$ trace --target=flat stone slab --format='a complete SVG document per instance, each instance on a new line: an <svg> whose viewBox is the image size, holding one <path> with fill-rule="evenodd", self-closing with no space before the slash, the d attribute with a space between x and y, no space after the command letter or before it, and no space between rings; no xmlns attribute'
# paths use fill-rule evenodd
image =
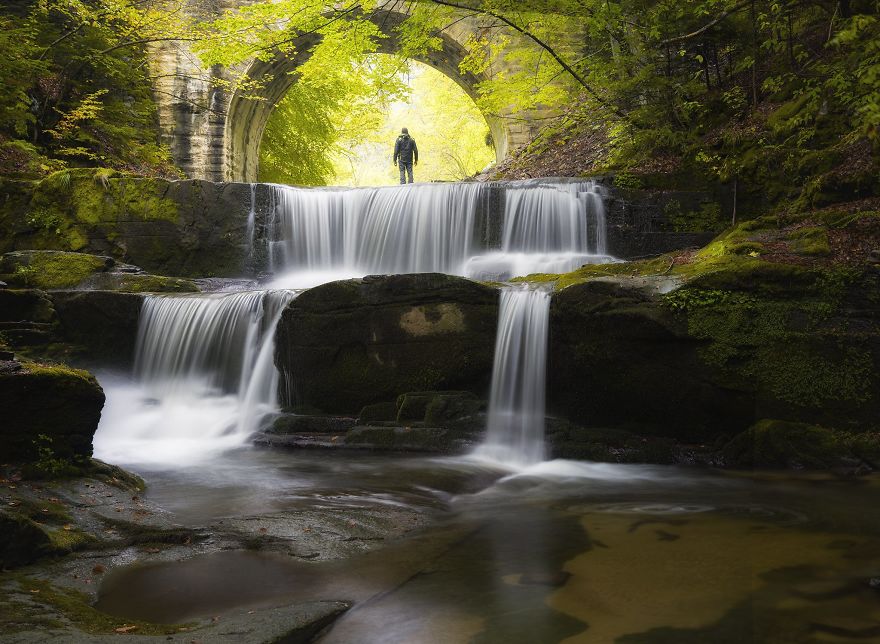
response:
<svg viewBox="0 0 880 644"><path fill-rule="evenodd" d="M5 635L3 641L12 644L36 644L50 641L54 644L81 644L85 642L100 644L107 642L117 643L123 641L138 644L157 642L169 642L209 644L240 644L246 642L250 644L306 644L318 633L350 608L350 604L343 601L317 601L295 605L255 610L240 609L202 622L198 625L171 634L151 635L140 635L134 630L117 634L90 635L75 629L60 629Z"/></svg>

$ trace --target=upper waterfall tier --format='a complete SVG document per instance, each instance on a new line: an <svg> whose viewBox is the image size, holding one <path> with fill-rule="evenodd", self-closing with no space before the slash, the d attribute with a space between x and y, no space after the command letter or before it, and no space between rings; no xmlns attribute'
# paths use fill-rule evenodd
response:
<svg viewBox="0 0 880 644"><path fill-rule="evenodd" d="M577 182L543 183L534 182L422 184L400 187L341 189L305 189L274 185L274 206L267 230L269 265L277 277L276 286L299 287L339 278L376 274L440 272L482 279L505 279L534 272L566 272L584 264L606 260L606 230L603 188L593 181Z"/></svg>

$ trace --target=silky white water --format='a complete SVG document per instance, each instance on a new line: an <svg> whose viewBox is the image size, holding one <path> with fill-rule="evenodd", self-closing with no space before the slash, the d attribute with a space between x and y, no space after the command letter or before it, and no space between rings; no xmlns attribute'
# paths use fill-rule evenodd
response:
<svg viewBox="0 0 880 644"><path fill-rule="evenodd" d="M275 212L269 227L268 252L275 287L305 288L329 281L373 274L439 272L486 280L503 280L538 272L568 272L584 264L611 261L606 254L606 227L602 187L592 181L585 182L488 184L480 183L422 184L400 187L357 189L305 189L274 185ZM481 248L480 213L487 213L493 190L503 195L504 202L501 246L496 250Z"/></svg>
<svg viewBox="0 0 880 644"><path fill-rule="evenodd" d="M273 277L267 291L147 297L142 309L133 382L113 383L94 446L99 456L118 463L185 464L244 444L266 416L277 410L278 373L273 364L274 331L284 307L295 295L291 291L335 280L372 274L439 272L486 280L506 280L519 275L568 272L586 263L608 262L603 188L593 181L548 183L520 182L501 184L461 183L361 189L305 189L271 185L272 214L267 223L266 254ZM486 443L479 456L510 465L529 465L543 460L544 392L549 294L524 288L503 290ZM251 185L244 252L249 262L254 259L257 224L257 185ZM490 234L488 220L494 207L492 199L503 199L499 230Z"/></svg>
<svg viewBox="0 0 880 644"><path fill-rule="evenodd" d="M289 291L253 291L248 292L177 296L148 296L143 304L139 324L133 381L104 383L110 393L94 443L96 455L112 462L146 465L188 464L244 444L266 415L277 410L278 373L274 365L274 331L284 307L296 294Z"/></svg>
<svg viewBox="0 0 880 644"><path fill-rule="evenodd" d="M545 459L544 431L545 427L545 403L547 348L549 324L550 292L526 287L509 287L501 290L499 317L495 348L486 439L475 453L475 457L518 467L532 465Z"/></svg>

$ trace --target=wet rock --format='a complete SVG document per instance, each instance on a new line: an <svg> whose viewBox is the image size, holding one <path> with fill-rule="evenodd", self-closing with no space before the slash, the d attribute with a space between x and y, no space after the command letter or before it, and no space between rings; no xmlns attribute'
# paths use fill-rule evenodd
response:
<svg viewBox="0 0 880 644"><path fill-rule="evenodd" d="M358 424L370 424L374 422L383 422L396 421L398 413L398 406L396 402L383 402L364 406L358 415Z"/></svg>
<svg viewBox="0 0 880 644"><path fill-rule="evenodd" d="M880 623L873 620L850 617L835 617L826 619L821 622L811 624L811 630L814 632L827 634L852 639L859 639L872 640L880 636Z"/></svg>
<svg viewBox="0 0 880 644"><path fill-rule="evenodd" d="M709 445L743 431L762 418L774 418L859 432L873 426L880 412L880 382L876 366L880 363L880 323L872 297L880 286L870 273L840 275L822 269L770 263L740 256L688 278L686 285L664 296L621 282L595 280L575 284L554 293L551 307L548 370L548 412L587 427L622 427L646 437L661 436L699 445Z"/></svg>
<svg viewBox="0 0 880 644"><path fill-rule="evenodd" d="M723 449L723 455L728 466L740 468L768 468L823 469L834 468L853 461L853 451L864 447L863 442L871 440L871 436L861 437L844 434L821 427L802 423L769 419L763 419L728 442ZM875 450L880 450L880 439L874 436Z"/></svg>
<svg viewBox="0 0 880 644"><path fill-rule="evenodd" d="M106 170L74 169L51 175L39 182L5 182L3 187L8 197L0 206L0 252L20 248L41 248L104 255L135 264L155 273L185 277L240 275L246 263L247 219L252 191L248 184L217 183L206 181L168 181L163 179L106 174ZM33 226L34 216L52 225ZM265 201L268 190L260 191ZM59 183L63 175L66 185Z"/></svg>
<svg viewBox="0 0 880 644"><path fill-rule="evenodd" d="M463 390L483 396L488 389L491 374L498 305L496 290L465 279L437 274L419 274L376 277L336 282L309 290L292 302L284 312L277 333L276 365L287 376L283 380L294 384L295 392L281 392L288 407L294 399L297 404L334 414L357 413L367 405L388 401L408 392L430 390Z"/></svg>
<svg viewBox="0 0 880 644"><path fill-rule="evenodd" d="M16 323L24 321L43 323L49 323L55 320L55 313L52 301L49 295L42 290L32 289L2 289L0 293L0 323Z"/></svg>
<svg viewBox="0 0 880 644"><path fill-rule="evenodd" d="M135 292L199 292L198 286L191 280L147 274L137 266L118 262L110 257L83 253L45 250L13 251L0 257L0 273L6 273L11 284L21 288L34 287L46 290L57 290L72 289ZM32 316L19 319L34 319Z"/></svg>
<svg viewBox="0 0 880 644"><path fill-rule="evenodd" d="M50 294L61 326L61 334L66 341L80 344L88 350L90 358L108 361L113 365L125 366L132 361L137 336L138 322L143 296L136 294L95 291L61 291Z"/></svg>
<svg viewBox="0 0 880 644"><path fill-rule="evenodd" d="M20 514L0 509L0 569L9 569L28 564L38 559L50 548L50 541L46 532L30 519Z"/></svg>
<svg viewBox="0 0 880 644"><path fill-rule="evenodd" d="M2 449L0 462L57 459L68 459L91 456L92 451L92 438L97 427L104 401L104 392L89 372L58 365L50 366L24 362L20 369L11 371L0 370L0 409L4 409L4 418L0 430Z"/></svg>
<svg viewBox="0 0 880 644"><path fill-rule="evenodd" d="M33 287L48 290L72 288L77 286L95 273L105 272L111 269L114 263L113 258L83 253L46 250L30 250L5 253L0 260L0 273L6 274L6 278L11 284L21 287Z"/></svg>
<svg viewBox="0 0 880 644"><path fill-rule="evenodd" d="M304 433L343 434L357 424L357 419L349 417L329 416L318 416L283 414L274 421L271 427L266 430L266 434L284 435Z"/></svg>
<svg viewBox="0 0 880 644"><path fill-rule="evenodd" d="M446 453L453 450L448 430L439 428L358 426L352 429L345 435L345 446L350 448L401 451L413 451Z"/></svg>
<svg viewBox="0 0 880 644"><path fill-rule="evenodd" d="M400 423L409 422L424 422L429 425L440 426L463 417L475 414L481 409L482 402L474 393L463 391L431 391L429 392L413 392L401 395L398 399L397 404L398 412L396 420Z"/></svg>

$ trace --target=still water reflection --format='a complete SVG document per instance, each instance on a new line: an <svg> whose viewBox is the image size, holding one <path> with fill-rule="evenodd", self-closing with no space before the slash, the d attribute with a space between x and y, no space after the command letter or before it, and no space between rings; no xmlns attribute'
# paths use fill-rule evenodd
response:
<svg viewBox="0 0 880 644"><path fill-rule="evenodd" d="M308 453L303 455L242 450L207 466L180 472L146 472L151 500L172 511L179 522L196 526L235 517L320 511L360 512L367 508L405 508L430 516L430 528L347 559L309 562L271 554L230 550L175 563L130 566L107 576L98 607L116 615L172 623L238 606L268 606L315 600L349 600L355 605L320 641L327 643L458 643L618 642L622 644L880 641L880 592L869 582L880 575L880 517L875 507L880 479L838 480L826 476L736 475L660 467L551 462L518 472L503 471L475 461Z"/></svg>

